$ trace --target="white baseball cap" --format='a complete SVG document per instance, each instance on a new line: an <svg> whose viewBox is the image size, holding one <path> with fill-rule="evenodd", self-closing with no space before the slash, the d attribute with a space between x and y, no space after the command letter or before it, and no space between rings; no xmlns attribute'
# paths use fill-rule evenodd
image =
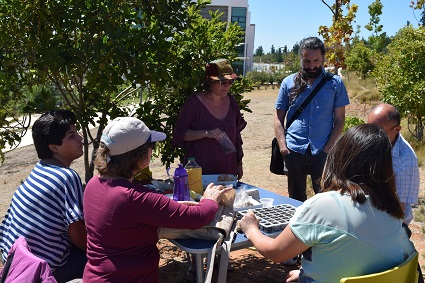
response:
<svg viewBox="0 0 425 283"><path fill-rule="evenodd" d="M162 132L152 131L139 119L132 117L118 117L108 123L103 132L101 139L102 142L108 147L110 156L120 155L135 149L140 146L146 143L162 141L166 138L166 134Z"/></svg>

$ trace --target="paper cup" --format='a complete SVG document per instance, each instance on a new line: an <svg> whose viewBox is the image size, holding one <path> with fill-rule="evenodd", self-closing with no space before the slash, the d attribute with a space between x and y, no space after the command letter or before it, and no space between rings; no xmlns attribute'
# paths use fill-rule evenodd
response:
<svg viewBox="0 0 425 283"><path fill-rule="evenodd" d="M261 197L260 202L263 206L264 207L272 207L273 205L273 203L274 199L272 198L262 198Z"/></svg>

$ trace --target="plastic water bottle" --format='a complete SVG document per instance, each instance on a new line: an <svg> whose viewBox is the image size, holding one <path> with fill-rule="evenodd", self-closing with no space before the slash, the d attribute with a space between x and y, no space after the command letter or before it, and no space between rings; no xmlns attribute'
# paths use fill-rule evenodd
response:
<svg viewBox="0 0 425 283"><path fill-rule="evenodd" d="M186 201L190 200L190 194L188 186L188 175L186 170L181 163L180 165L179 163L178 168L175 169L173 179L174 177L174 182L173 199L176 201Z"/></svg>
<svg viewBox="0 0 425 283"><path fill-rule="evenodd" d="M187 170L188 176L188 183L189 189L202 196L204 191L202 181L202 169L200 165L196 163L195 158L193 157L189 157L188 159L188 163L186 164L185 169Z"/></svg>

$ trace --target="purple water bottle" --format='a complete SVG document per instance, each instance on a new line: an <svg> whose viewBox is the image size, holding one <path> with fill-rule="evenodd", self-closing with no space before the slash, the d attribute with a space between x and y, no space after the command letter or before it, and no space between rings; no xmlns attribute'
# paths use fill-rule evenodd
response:
<svg viewBox="0 0 425 283"><path fill-rule="evenodd" d="M186 201L190 200L190 194L188 184L188 175L186 170L181 163L180 165L179 163L178 168L175 169L174 174L174 184L173 199L176 201Z"/></svg>

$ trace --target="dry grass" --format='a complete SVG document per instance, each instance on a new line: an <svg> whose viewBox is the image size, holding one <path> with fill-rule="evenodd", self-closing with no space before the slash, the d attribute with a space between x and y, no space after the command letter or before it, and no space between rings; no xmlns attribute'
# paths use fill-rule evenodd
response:
<svg viewBox="0 0 425 283"><path fill-rule="evenodd" d="M372 79L361 79L353 74L347 74L344 78L344 82L347 88L350 92L351 98L358 100L361 103L366 103L372 101L380 101L380 95L376 85L376 82Z"/></svg>

